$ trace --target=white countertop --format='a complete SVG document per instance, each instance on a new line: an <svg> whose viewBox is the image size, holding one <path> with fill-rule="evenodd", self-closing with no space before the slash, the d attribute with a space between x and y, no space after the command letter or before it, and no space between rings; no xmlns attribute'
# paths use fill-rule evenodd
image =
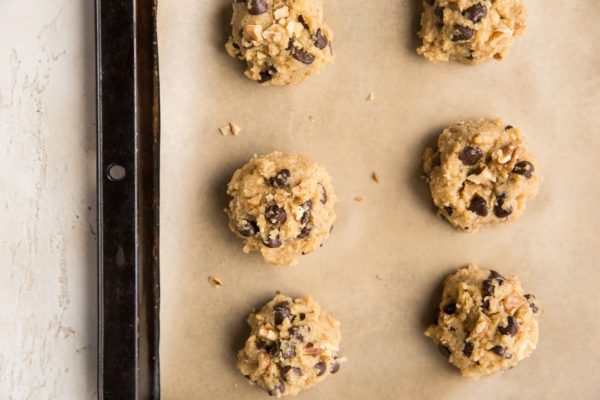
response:
<svg viewBox="0 0 600 400"><path fill-rule="evenodd" d="M96 299L97 295L95 173L95 113L94 2L89 0L0 0L0 305L0 399L77 399L96 398Z"/></svg>

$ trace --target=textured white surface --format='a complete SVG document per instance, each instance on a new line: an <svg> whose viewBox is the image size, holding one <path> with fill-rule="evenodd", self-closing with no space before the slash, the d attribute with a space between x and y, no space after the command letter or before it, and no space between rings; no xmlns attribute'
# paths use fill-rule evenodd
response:
<svg viewBox="0 0 600 400"><path fill-rule="evenodd" d="M94 71L94 2L89 0L0 0L0 395L0 399L90 399L96 396L96 291L95 200L95 94Z"/></svg>

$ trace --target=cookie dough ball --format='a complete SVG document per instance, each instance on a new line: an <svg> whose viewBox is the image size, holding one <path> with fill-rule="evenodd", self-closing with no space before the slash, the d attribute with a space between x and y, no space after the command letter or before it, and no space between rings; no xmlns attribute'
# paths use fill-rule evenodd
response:
<svg viewBox="0 0 600 400"><path fill-rule="evenodd" d="M280 265L294 265L299 256L311 252L322 245L329 235L336 217L334 210L336 199L329 175L326 170L303 155L274 152L264 156L255 156L245 165L234 173L227 192L232 198L226 211L229 217L229 225L232 231L244 241L243 252L260 251L266 261Z"/></svg>
<svg viewBox="0 0 600 400"><path fill-rule="evenodd" d="M251 333L243 349L239 351L237 367L252 384L256 384L268 391L269 395L280 397L284 395L294 395L312 386L339 371L341 362L345 360L337 355L341 338L339 322L333 318L310 297L294 299L278 294L258 312L249 316L248 321L251 328Z"/></svg>
<svg viewBox="0 0 600 400"><path fill-rule="evenodd" d="M432 338L449 356L449 362L461 370L463 377L476 377L494 374L516 366L519 362L527 357L535 350L538 340L538 326L537 317L539 306L534 296L525 292L516 277L504 277L497 272L481 269L474 265L459 270L445 279L443 295L436 321L426 330L425 335Z"/></svg>
<svg viewBox="0 0 600 400"><path fill-rule="evenodd" d="M477 64L492 57L498 60L503 59L514 42L516 37L522 35L525 29L526 9L518 0L423 0L424 10L421 19L421 28L419 35L422 39L422 45L416 51L432 62L453 60L468 64Z"/></svg>
<svg viewBox="0 0 600 400"><path fill-rule="evenodd" d="M331 45L333 35L328 26L323 21L323 0L233 0L232 34L225 47L230 55L246 62L245 75L258 82L276 85L294 85L319 72L334 59Z"/></svg>
<svg viewBox="0 0 600 400"><path fill-rule="evenodd" d="M455 123L439 136L437 149L427 148L423 156L424 176L429 184L433 200L439 214L457 228L466 231L475 231L479 226L506 222L516 219L525 209L527 200L533 198L537 194L540 181L537 162L528 149L519 129L506 125L499 119Z"/></svg>

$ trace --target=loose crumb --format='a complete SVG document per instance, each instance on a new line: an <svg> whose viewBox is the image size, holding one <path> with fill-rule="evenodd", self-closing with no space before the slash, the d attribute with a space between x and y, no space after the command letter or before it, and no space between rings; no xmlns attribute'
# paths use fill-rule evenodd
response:
<svg viewBox="0 0 600 400"><path fill-rule="evenodd" d="M313 116L309 116L308 118L310 122L315 122L315 118Z"/></svg>
<svg viewBox="0 0 600 400"><path fill-rule="evenodd" d="M241 128L237 125L235 123L231 123L230 121L230 125L231 131L234 136L236 136L241 132Z"/></svg>
<svg viewBox="0 0 600 400"><path fill-rule="evenodd" d="M237 136L241 131L241 127L236 124L232 122L227 123L229 124L223 126L219 128L220 133L224 136L226 136L232 134L233 136Z"/></svg>
<svg viewBox="0 0 600 400"><path fill-rule="evenodd" d="M375 96L373 92L370 92L367 98L366 99L367 102L370 102L374 100L375 98Z"/></svg>
<svg viewBox="0 0 600 400"><path fill-rule="evenodd" d="M208 277L208 280L211 285L216 288L223 286L223 285L222 281L218 278L212 275Z"/></svg>
<svg viewBox="0 0 600 400"><path fill-rule="evenodd" d="M363 197L365 196L356 196L354 199L355 201L359 203L363 202L365 198Z"/></svg>
<svg viewBox="0 0 600 400"><path fill-rule="evenodd" d="M375 275L376 279L381 280L383 280L383 278L378 274Z"/></svg>
<svg viewBox="0 0 600 400"><path fill-rule="evenodd" d="M372 176L373 182L374 180L377 184L378 183L380 182L380 178L379 174L375 171L373 173L372 171Z"/></svg>
<svg viewBox="0 0 600 400"><path fill-rule="evenodd" d="M231 130L231 128L229 124L228 124L219 128L219 130L223 136L225 136L232 133Z"/></svg>

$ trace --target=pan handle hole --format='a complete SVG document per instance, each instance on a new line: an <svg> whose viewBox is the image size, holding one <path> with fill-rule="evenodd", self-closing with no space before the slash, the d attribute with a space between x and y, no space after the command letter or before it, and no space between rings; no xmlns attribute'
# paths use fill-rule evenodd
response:
<svg viewBox="0 0 600 400"><path fill-rule="evenodd" d="M108 168L108 175L107 173L108 178L112 181L120 181L124 179L126 175L126 171L124 167L118 164L110 164Z"/></svg>

